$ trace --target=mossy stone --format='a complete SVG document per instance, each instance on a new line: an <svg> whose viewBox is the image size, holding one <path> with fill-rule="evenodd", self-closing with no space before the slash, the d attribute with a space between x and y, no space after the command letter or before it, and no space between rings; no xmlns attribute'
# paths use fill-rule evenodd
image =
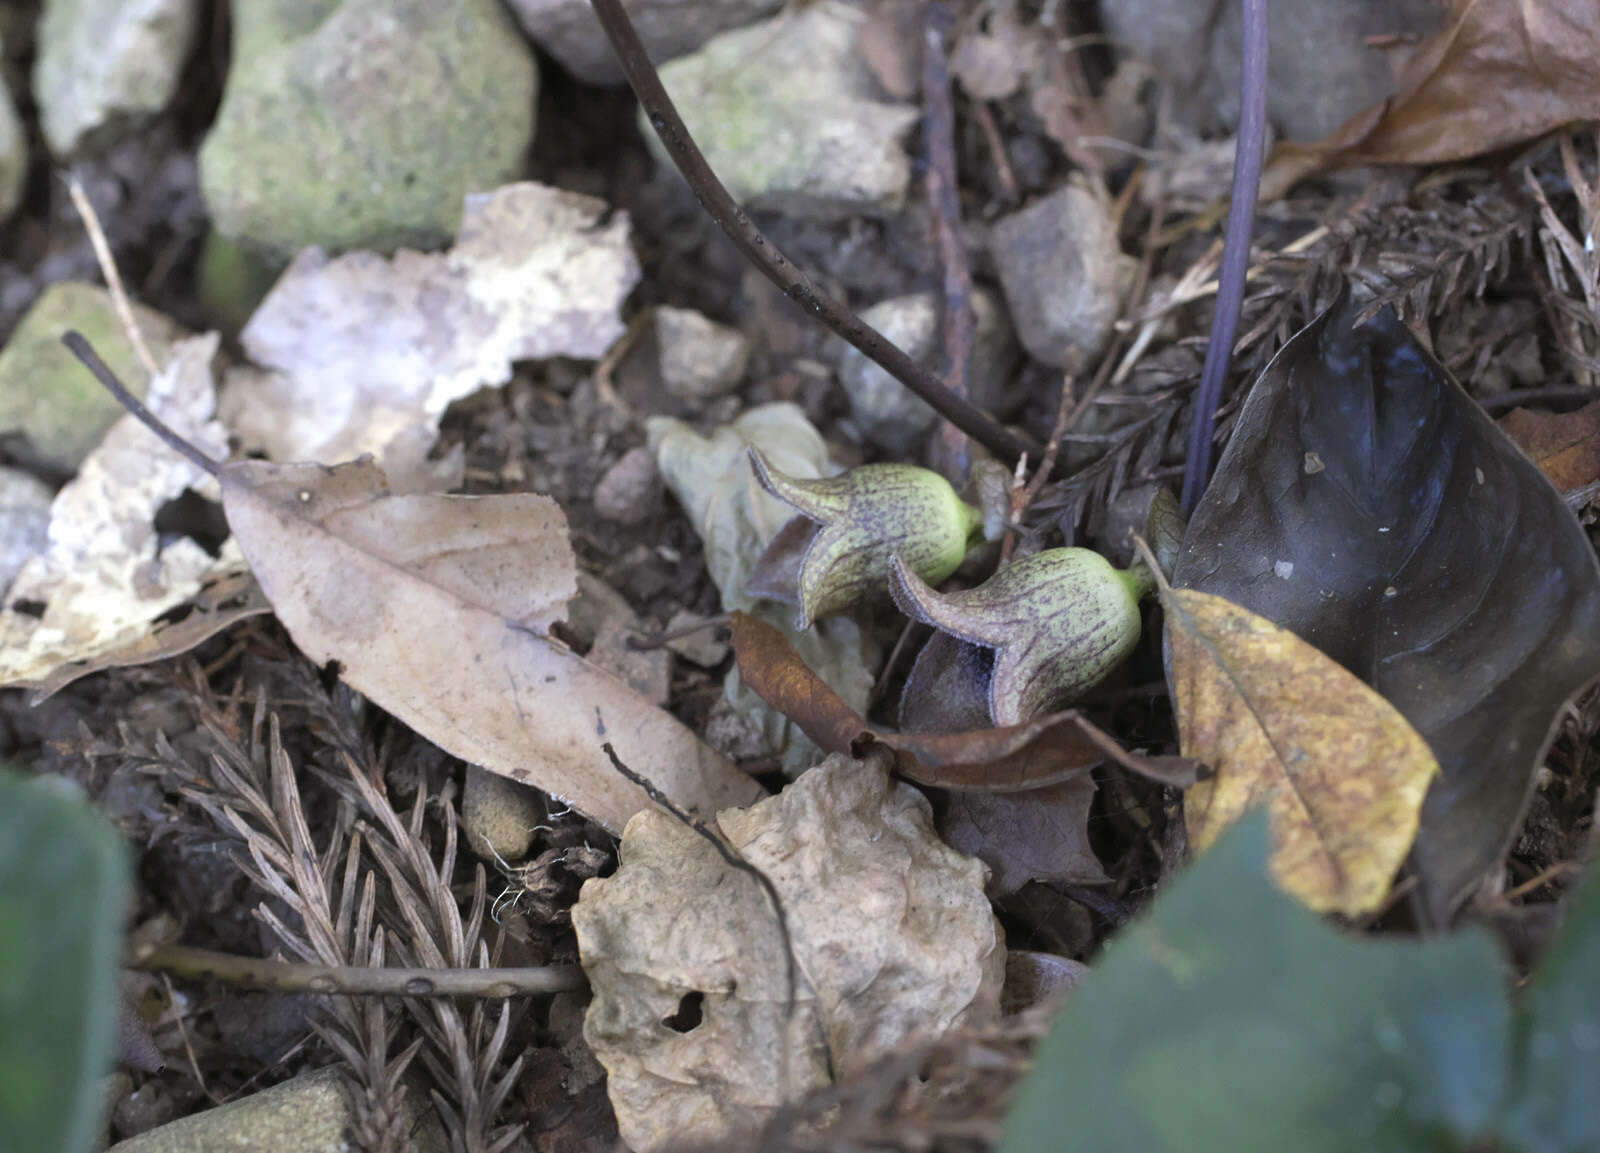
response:
<svg viewBox="0 0 1600 1153"><path fill-rule="evenodd" d="M20 433L25 441L20 454L46 467L73 473L124 410L61 343L62 334L71 328L81 332L132 392L143 397L150 382L115 314L108 292L88 283L66 282L49 286L23 318L0 355L0 435ZM134 314L157 362L164 359L172 343L184 335L183 330L161 314L135 304Z"/></svg>
<svg viewBox="0 0 1600 1153"><path fill-rule="evenodd" d="M218 232L282 261L311 244L334 250L433 246L454 235L466 193L495 189L519 175L533 133L538 81L536 60L497 0L342 0L240 0L233 7L236 26L233 64L216 121L199 154L201 186Z"/></svg>

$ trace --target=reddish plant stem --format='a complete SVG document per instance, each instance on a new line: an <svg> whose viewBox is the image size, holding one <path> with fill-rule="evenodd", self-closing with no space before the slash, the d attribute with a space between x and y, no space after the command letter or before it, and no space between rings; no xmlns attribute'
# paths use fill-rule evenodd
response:
<svg viewBox="0 0 1600 1153"><path fill-rule="evenodd" d="M703 207L745 257L801 307L912 390L952 424L1003 459L1014 460L1024 453L1037 451L1031 442L958 396L850 310L823 292L762 234L715 175L689 133L660 80L620 0L590 0L593 8L612 45L620 66L656 134Z"/></svg>
<svg viewBox="0 0 1600 1153"><path fill-rule="evenodd" d="M1232 192L1218 283L1217 302L1200 386L1196 394L1182 494L1182 508L1186 516L1192 513L1209 480L1216 414L1231 362L1248 267L1252 226L1262 167L1265 136L1268 45L1267 38L1267 0L1243 0L1243 61L1241 81L1241 115L1237 139Z"/></svg>

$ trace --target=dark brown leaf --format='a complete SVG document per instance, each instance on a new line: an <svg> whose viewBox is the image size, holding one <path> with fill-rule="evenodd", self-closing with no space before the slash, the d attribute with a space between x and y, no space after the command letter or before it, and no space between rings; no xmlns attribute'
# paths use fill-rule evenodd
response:
<svg viewBox="0 0 1600 1153"><path fill-rule="evenodd" d="M1289 630L1357 674L1385 696L1427 740L1442 768L1426 799L1414 853L1424 912L1442 923L1502 859L1519 821L1562 702L1600 671L1600 564L1575 519L1549 483L1388 310L1352 329L1360 306L1346 296L1299 333L1264 372L1241 409L1232 441L1190 526L1172 583L1223 597Z"/></svg>
<svg viewBox="0 0 1600 1153"><path fill-rule="evenodd" d="M1540 468L1559 491L1570 492L1600 480L1600 401L1596 401L1575 412L1562 414L1517 408L1500 419L1499 426Z"/></svg>
<svg viewBox="0 0 1600 1153"><path fill-rule="evenodd" d="M1443 27L1411 56L1391 98L1363 110L1327 138L1312 144L1287 143L1276 150L1264 178L1264 194L1281 193L1297 178L1323 167L1365 164L1428 164L1461 160L1529 140L1574 121L1600 119L1600 85L1595 84L1594 63L1600 56L1600 0L1451 0Z"/></svg>
<svg viewBox="0 0 1600 1153"><path fill-rule="evenodd" d="M1058 784L1021 793L987 793L972 791L952 794L937 827L948 845L983 861L992 870L988 891L995 898L1009 895L1031 881L1100 885L1108 880L1089 843L1087 825L1096 789L1093 779L1086 774Z"/></svg>

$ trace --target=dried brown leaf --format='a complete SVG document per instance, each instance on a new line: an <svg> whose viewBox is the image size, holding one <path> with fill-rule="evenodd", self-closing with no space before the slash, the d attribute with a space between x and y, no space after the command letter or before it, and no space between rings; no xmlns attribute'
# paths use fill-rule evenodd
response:
<svg viewBox="0 0 1600 1153"><path fill-rule="evenodd" d="M1182 751L1212 766L1216 777L1198 783L1184 798L1189 839L1202 851L1247 810L1265 804L1270 811L1274 844L1270 867L1281 885L1314 909L1355 915L1378 906L1416 836L1423 798L1439 767L1427 744L1392 705L1346 669L1288 631L1220 597L1185 589L1162 589Z"/></svg>
<svg viewBox="0 0 1600 1153"><path fill-rule="evenodd" d="M1558 490L1570 492L1600 480L1600 401L1594 401L1576 412L1561 414L1517 408L1500 419L1499 426L1539 467Z"/></svg>
<svg viewBox="0 0 1600 1153"><path fill-rule="evenodd" d="M249 572L227 572L206 584L180 608L185 613L156 619L147 632L134 636L128 643L86 659L62 665L39 681L29 701L35 705L81 678L100 671L152 663L185 653L241 620L272 612L272 607Z"/></svg>
<svg viewBox="0 0 1600 1153"><path fill-rule="evenodd" d="M667 713L543 634L576 590L575 567L560 506L536 494L476 497L389 493L381 470L367 460L333 468L245 461L223 466L221 479L228 522L274 608L298 646L316 663L335 661L344 680L447 752L565 799L584 814L615 831L648 802L643 792L617 775L599 747L608 738L635 769L683 807L704 812L757 799L762 790Z"/></svg>
<svg viewBox="0 0 1600 1153"><path fill-rule="evenodd" d="M1425 164L1458 161L1528 140L1572 122L1600 118L1600 87L1594 83L1594 62L1600 55L1600 0L1551 0L1533 5L1522 0L1451 0L1444 25L1410 57L1391 97L1360 112L1323 141L1310 144L1288 143L1277 148L1262 182L1275 193L1283 191L1298 178L1322 167L1364 164Z"/></svg>
<svg viewBox="0 0 1600 1153"><path fill-rule="evenodd" d="M874 730L801 660L786 638L774 626L740 611L732 617L733 643L744 682L766 701L789 717L825 751L862 756L875 744L889 749L899 775L925 785L955 790L1011 792L1042 788L1081 776L1094 765L1110 760L1164 783L1184 787L1194 781L1194 765L1179 758L1139 756L1128 752L1076 711L1059 712L1016 725L956 732L886 732Z"/></svg>

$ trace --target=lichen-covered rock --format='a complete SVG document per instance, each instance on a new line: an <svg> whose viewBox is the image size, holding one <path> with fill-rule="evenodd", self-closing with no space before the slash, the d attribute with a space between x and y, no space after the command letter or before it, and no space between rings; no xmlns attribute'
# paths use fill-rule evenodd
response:
<svg viewBox="0 0 1600 1153"><path fill-rule="evenodd" d="M124 410L61 343L61 335L70 328L81 332L133 393L143 397L150 383L117 319L109 294L95 285L65 281L48 287L25 316L0 354L0 434L21 433L25 440L24 454L46 467L73 472ZM157 362L161 364L183 330L162 315L135 304L135 316Z"/></svg>
<svg viewBox="0 0 1600 1153"><path fill-rule="evenodd" d="M351 1093L336 1070L328 1069L304 1075L211 1109L175 1120L113 1146L110 1153L270 1153L347 1153L354 1148L349 1135L355 1119ZM408 1098L407 1147L417 1153L443 1153L450 1146L431 1108L415 1108Z"/></svg>
<svg viewBox="0 0 1600 1153"><path fill-rule="evenodd" d="M199 0L46 0L39 27L34 82L43 133L52 152L62 158L115 128L162 111L174 95L198 25Z"/></svg>
<svg viewBox="0 0 1600 1153"><path fill-rule="evenodd" d="M475 854L489 862L502 864L520 861L528 853L537 826L547 821L548 815L542 794L530 786L469 763L466 769L461 805L461 826L470 847Z"/></svg>
<svg viewBox="0 0 1600 1153"><path fill-rule="evenodd" d="M876 81L855 47L864 13L834 0L818 0L788 14L715 37L696 54L678 59L660 70L662 80L706 158L737 201L749 208L768 209L803 218L830 219L854 214L891 215L902 207L910 177L910 162L901 140L920 115L913 106L885 101ZM648 124L645 134L661 163L670 163Z"/></svg>
<svg viewBox="0 0 1600 1153"><path fill-rule="evenodd" d="M896 456L904 456L920 444L939 420L937 413L884 369L854 347L837 340L837 372L855 422L865 438ZM968 390L974 402L993 413L1005 408L1009 375L1018 351L1004 307L992 294L978 289L971 298L977 326L968 368ZM932 292L884 300L861 313L863 319L923 366L937 366L942 355L939 302Z"/></svg>
<svg viewBox="0 0 1600 1153"><path fill-rule="evenodd" d="M22 197L28 168L28 151L26 135L9 89L0 78L0 223L16 209Z"/></svg>
<svg viewBox="0 0 1600 1153"><path fill-rule="evenodd" d="M519 174L533 130L537 90L537 64L497 0L251 0L235 5L233 64L217 120L200 151L201 185L218 230L284 260L310 245L391 251L402 245L430 247L456 232L466 194L502 186Z"/></svg>
<svg viewBox="0 0 1600 1153"><path fill-rule="evenodd" d="M1074 350L1085 364L1099 355L1117 317L1121 300L1137 268L1134 261L1122 253L1107 205L1076 180L995 223L991 237L991 251L1020 341L1032 357L1051 366L1064 367Z"/></svg>
<svg viewBox="0 0 1600 1153"><path fill-rule="evenodd" d="M717 816L728 846L769 880L782 904L797 973L793 1010L787 996L788 955L769 897L753 875L730 867L707 840L659 810L646 809L627 823L614 876L586 882L571 916L593 993L583 1033L609 1074L607 1087L624 1141L641 1153L752 1132L786 1100L850 1075L907 1039L984 1021L996 1013L1006 957L1003 936L983 891L986 868L942 844L933 828L931 805L918 790L890 779L884 760L857 761L835 754L774 797Z"/></svg>
<svg viewBox="0 0 1600 1153"><path fill-rule="evenodd" d="M577 79L592 85L622 85L625 81L610 44L588 0L507 0L527 34ZM743 26L776 10L783 0L627 0L625 7L652 61L658 65L695 50L716 34Z"/></svg>

